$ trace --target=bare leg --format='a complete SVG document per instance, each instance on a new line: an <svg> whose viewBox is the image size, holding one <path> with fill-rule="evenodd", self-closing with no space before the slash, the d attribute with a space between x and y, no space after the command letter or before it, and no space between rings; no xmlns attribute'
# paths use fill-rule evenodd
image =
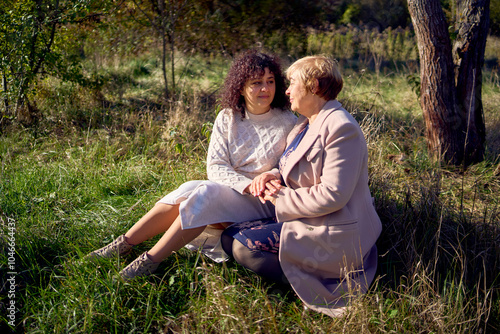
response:
<svg viewBox="0 0 500 334"><path fill-rule="evenodd" d="M179 205L171 205L160 203L158 203L147 213L131 228L125 233L125 237L128 243L135 245L142 243L142 242L168 230L174 221L179 215Z"/></svg>
<svg viewBox="0 0 500 334"><path fill-rule="evenodd" d="M120 275L123 280L128 281L140 276L150 275L152 273L157 269L161 261L162 261L170 255L184 246L202 233L206 226L203 226L198 228L182 230L180 215L173 222L160 239L151 250L142 254L121 271L120 270Z"/></svg>
<svg viewBox="0 0 500 334"><path fill-rule="evenodd" d="M193 240L203 232L206 226L195 228L182 230L181 221L179 215L171 225L162 237L147 253L149 258L154 262L160 262L166 258L174 252L180 249Z"/></svg>

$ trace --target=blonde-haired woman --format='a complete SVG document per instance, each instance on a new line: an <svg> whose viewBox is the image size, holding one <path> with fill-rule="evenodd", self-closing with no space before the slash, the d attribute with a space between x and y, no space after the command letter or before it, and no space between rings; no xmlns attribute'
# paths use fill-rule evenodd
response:
<svg viewBox="0 0 500 334"><path fill-rule="evenodd" d="M336 99L343 86L343 81L335 61L325 56L310 56L301 59L292 64L286 72L291 84L285 93L290 97L291 109L301 115L295 127L288 136L286 149L279 162L279 168L262 174L255 179L250 191L264 202L269 201L275 205L275 219L235 224L224 232L222 240L224 250L241 264L261 275L275 281L288 282L307 307L335 317L343 313L348 297L352 291L366 291L373 280L377 265L377 252L375 243L381 232L381 222L375 210L368 185L368 157L366 141L358 123L342 106Z"/></svg>

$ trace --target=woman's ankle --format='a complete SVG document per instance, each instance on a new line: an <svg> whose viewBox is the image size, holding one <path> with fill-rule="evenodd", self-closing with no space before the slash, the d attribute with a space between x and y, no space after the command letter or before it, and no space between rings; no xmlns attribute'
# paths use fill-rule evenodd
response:
<svg viewBox="0 0 500 334"><path fill-rule="evenodd" d="M151 261L155 263L159 263L162 262L165 258L162 257L157 254L150 254L149 251L146 251L146 255Z"/></svg>
<svg viewBox="0 0 500 334"><path fill-rule="evenodd" d="M132 246L135 246L139 244L141 242L133 242L134 239L133 236L127 236L127 234L124 234L124 238L127 243Z"/></svg>

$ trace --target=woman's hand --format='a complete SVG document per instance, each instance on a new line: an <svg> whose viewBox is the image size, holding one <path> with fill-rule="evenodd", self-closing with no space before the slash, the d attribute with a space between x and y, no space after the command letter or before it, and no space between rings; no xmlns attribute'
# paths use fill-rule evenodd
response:
<svg viewBox="0 0 500 334"><path fill-rule="evenodd" d="M281 186L281 182L275 175L271 173L266 172L261 174L254 178L248 188L248 191L255 197L263 195L263 192L267 190L270 194L274 194L278 193Z"/></svg>
<svg viewBox="0 0 500 334"><path fill-rule="evenodd" d="M262 194L258 196L261 203L265 204L266 201L270 201L273 205L276 205L276 196L277 192L275 193L270 191L266 189Z"/></svg>

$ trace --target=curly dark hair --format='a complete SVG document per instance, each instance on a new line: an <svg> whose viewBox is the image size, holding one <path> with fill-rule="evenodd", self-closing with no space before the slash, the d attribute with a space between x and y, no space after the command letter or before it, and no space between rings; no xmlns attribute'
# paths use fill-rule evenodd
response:
<svg viewBox="0 0 500 334"><path fill-rule="evenodd" d="M271 104L271 108L279 108L283 109L289 106L289 101L285 93L286 89L285 84L285 78L282 72L280 62L277 56L263 53L256 50L250 50L236 57L226 77L221 95L221 104L223 108L231 108L236 113L241 113L243 119L245 116L245 100L241 93L246 82L248 80L263 76L265 72L265 68L268 68L270 72L274 74L276 89L274 98Z"/></svg>

